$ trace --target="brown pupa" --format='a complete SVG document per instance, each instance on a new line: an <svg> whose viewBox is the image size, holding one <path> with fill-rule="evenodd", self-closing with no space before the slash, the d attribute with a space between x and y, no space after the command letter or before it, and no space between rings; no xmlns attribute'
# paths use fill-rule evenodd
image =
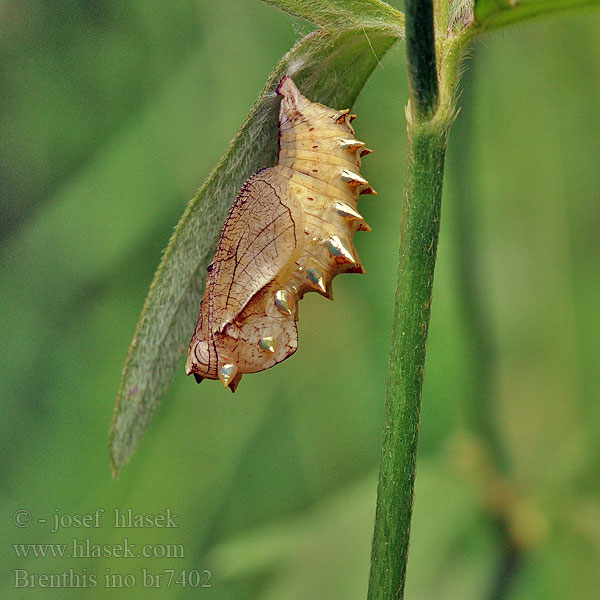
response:
<svg viewBox="0 0 600 600"><path fill-rule="evenodd" d="M352 242L356 230L371 231L357 210L358 194L376 194L374 190L360 174L361 157L371 152L364 143L355 139L349 109L339 111L311 101L303 96L289 76L283 76L276 90L282 97L279 114L279 158L275 167L262 169L245 182L229 212L208 275L197 324L190 345L186 369L200 383L204 378L218 379L234 392L244 373L258 372L269 368L291 356L297 349L297 304L306 292L316 291L331 299L331 281L338 273L349 272L365 273Z"/></svg>

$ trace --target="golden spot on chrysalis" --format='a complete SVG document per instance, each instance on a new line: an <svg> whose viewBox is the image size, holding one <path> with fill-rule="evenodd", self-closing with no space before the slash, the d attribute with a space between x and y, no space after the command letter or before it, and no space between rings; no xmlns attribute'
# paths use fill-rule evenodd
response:
<svg viewBox="0 0 600 600"><path fill-rule="evenodd" d="M261 338L259 345L265 350L269 351L273 353L275 352L275 338L271 336L266 336Z"/></svg>
<svg viewBox="0 0 600 600"><path fill-rule="evenodd" d="M277 291L275 295L275 304L279 310L285 314L293 315L293 304L291 296L287 290L282 290Z"/></svg>
<svg viewBox="0 0 600 600"><path fill-rule="evenodd" d="M321 293L326 296L327 294L327 289L324 280L322 271L316 267L311 267L306 270L308 279L310 283L315 289Z"/></svg>
<svg viewBox="0 0 600 600"><path fill-rule="evenodd" d="M237 374L238 370L236 365L232 363L227 363L219 366L219 377L224 387L228 388L233 381Z"/></svg>

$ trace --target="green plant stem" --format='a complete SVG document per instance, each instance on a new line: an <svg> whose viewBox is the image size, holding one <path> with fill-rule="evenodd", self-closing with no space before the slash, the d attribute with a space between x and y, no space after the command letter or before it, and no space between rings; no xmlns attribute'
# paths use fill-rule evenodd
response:
<svg viewBox="0 0 600 600"><path fill-rule="evenodd" d="M407 65L408 69L410 101L412 105L412 109L417 117L430 117L435 113L438 103L438 81L437 76L433 8L432 0L406 0L405 5Z"/></svg>
<svg viewBox="0 0 600 600"><path fill-rule="evenodd" d="M403 596L413 499L416 453L423 375L434 271L440 221L442 181L447 131L429 131L421 127L411 132L409 127L408 175L401 229L401 237L395 310L386 397L377 511L374 535L369 596L370 600L399 598Z"/></svg>
<svg viewBox="0 0 600 600"><path fill-rule="evenodd" d="M440 222L443 172L448 131L454 115L454 93L458 76L458 64L468 37L448 41L441 51L440 86L439 93L427 96L437 107L432 113L432 105L418 107L413 101L413 93L407 112L407 176L401 230L397 285L384 419L381 462L368 599L373 600L403 599L413 500L418 429L433 281ZM412 25L407 11L407 39ZM412 57L407 47L409 62Z"/></svg>

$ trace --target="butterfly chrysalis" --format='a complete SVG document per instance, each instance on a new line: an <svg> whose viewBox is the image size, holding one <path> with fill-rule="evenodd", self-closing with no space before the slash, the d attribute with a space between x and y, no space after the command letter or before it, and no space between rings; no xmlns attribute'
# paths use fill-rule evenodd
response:
<svg viewBox="0 0 600 600"><path fill-rule="evenodd" d="M243 374L265 370L291 356L297 349L297 304L306 292L315 291L332 299L331 282L337 274L347 272L365 273L352 242L356 230L371 231L357 210L358 194L376 194L374 190L360 174L361 157L371 152L364 143L355 139L349 109L339 111L309 100L303 96L289 76L283 76L276 91L282 97L279 112L279 157L276 165L259 171L244 183L226 219L214 258L210 266L197 324L190 345L186 369L199 383L205 378L220 379L224 386L235 390Z"/></svg>

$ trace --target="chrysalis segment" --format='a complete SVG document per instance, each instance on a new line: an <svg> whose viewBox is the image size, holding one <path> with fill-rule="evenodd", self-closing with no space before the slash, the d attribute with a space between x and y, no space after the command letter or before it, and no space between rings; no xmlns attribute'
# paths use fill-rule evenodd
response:
<svg viewBox="0 0 600 600"><path fill-rule="evenodd" d="M295 267L295 260L300 256L303 231L303 213L294 195L288 188L286 179L273 168L261 170L245 183L229 213L209 272L199 317L189 351L186 371L211 379L219 378L225 386L233 389L243 374L262 370L282 361L297 349L297 333L293 314L283 314L271 308L276 290L268 291L281 278L286 279ZM259 341L265 337L280 340L266 358Z"/></svg>
<svg viewBox="0 0 600 600"><path fill-rule="evenodd" d="M353 244L354 233L359 230L371 231L357 209L359 194L375 193L367 180L360 175L361 156L369 152L364 142L356 139L349 110L335 110L309 100L301 94L291 79L285 76L276 91L282 97L279 114L280 148L277 166L260 171L249 179L241 189L228 215L208 275L198 321L189 349L186 372L194 375L198 383L205 378L218 379L234 392L243 374L265 370L284 360L296 351L298 302L306 292L316 292L332 299L331 282L341 272L364 272Z"/></svg>

